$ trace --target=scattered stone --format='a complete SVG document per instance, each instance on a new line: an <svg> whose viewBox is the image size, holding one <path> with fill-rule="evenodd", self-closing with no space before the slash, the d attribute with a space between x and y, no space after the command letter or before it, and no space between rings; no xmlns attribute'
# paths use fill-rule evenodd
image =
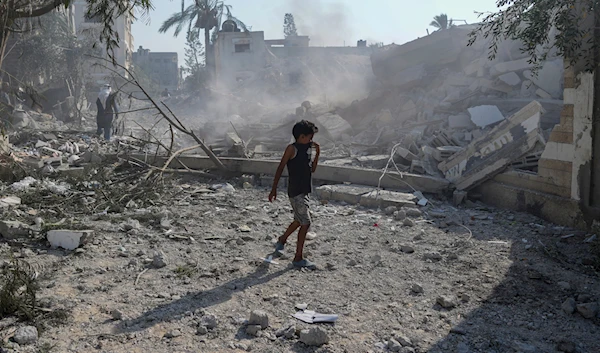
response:
<svg viewBox="0 0 600 353"><path fill-rule="evenodd" d="M243 225L239 227L239 231L242 232L246 233L251 232L251 228L250 227L246 225Z"/></svg>
<svg viewBox="0 0 600 353"><path fill-rule="evenodd" d="M403 347L399 342L394 339L390 339L388 342L387 347L391 352L399 352L402 348Z"/></svg>
<svg viewBox="0 0 600 353"><path fill-rule="evenodd" d="M269 318L266 312L265 312L261 310L256 310L251 313L249 321L249 325L260 325L261 329L266 329L269 325Z"/></svg>
<svg viewBox="0 0 600 353"><path fill-rule="evenodd" d="M569 282L563 281L561 281L557 283L558 286L564 290L568 290L567 291L571 289L571 286Z"/></svg>
<svg viewBox="0 0 600 353"><path fill-rule="evenodd" d="M426 253L424 256L424 258L425 260L438 261L442 260L442 255L438 253L434 252L435 253Z"/></svg>
<svg viewBox="0 0 600 353"><path fill-rule="evenodd" d="M583 317L587 319L591 319L595 318L598 314L598 303L594 302L590 303L586 303L577 305L577 310Z"/></svg>
<svg viewBox="0 0 600 353"><path fill-rule="evenodd" d="M261 325L248 325L246 328L246 333L249 335L254 336L258 336L260 331L261 331Z"/></svg>
<svg viewBox="0 0 600 353"><path fill-rule="evenodd" d="M418 284L413 284L411 287L411 292L415 294L420 294L424 293L424 290L422 286Z"/></svg>
<svg viewBox="0 0 600 353"><path fill-rule="evenodd" d="M407 217L418 218L422 216L422 213L419 209L415 208L407 208L403 210L405 210L406 214Z"/></svg>
<svg viewBox="0 0 600 353"><path fill-rule="evenodd" d="M209 332L207 327L203 326L199 326L197 329L197 334L200 335L205 335L209 333L207 332Z"/></svg>
<svg viewBox="0 0 600 353"><path fill-rule="evenodd" d="M18 221L0 221L0 234L3 238L11 240L29 236L30 231L30 227L23 223Z"/></svg>
<svg viewBox="0 0 600 353"><path fill-rule="evenodd" d="M405 226L409 227L413 227L417 224L411 219L408 218L404 219L403 224Z"/></svg>
<svg viewBox="0 0 600 353"><path fill-rule="evenodd" d="M455 326L450 329L450 333L461 335L466 335L467 333L465 329L459 326Z"/></svg>
<svg viewBox="0 0 600 353"><path fill-rule="evenodd" d="M403 245L401 246L401 250L404 254L405 253L411 254L415 252L415 249L413 247L405 245Z"/></svg>
<svg viewBox="0 0 600 353"><path fill-rule="evenodd" d="M165 217L160 220L160 227L164 230L168 230L172 229L172 225L170 220L167 218Z"/></svg>
<svg viewBox="0 0 600 353"><path fill-rule="evenodd" d="M178 337L182 335L181 331L176 329L168 332L164 335L164 337L170 339Z"/></svg>
<svg viewBox="0 0 600 353"><path fill-rule="evenodd" d="M284 337L287 339L291 339L295 336L296 332L296 327L295 323L291 322L276 332L276 337Z"/></svg>
<svg viewBox="0 0 600 353"><path fill-rule="evenodd" d="M390 215L394 215L396 211L397 213L397 208L394 206L390 206L385 209L385 214L389 216Z"/></svg>
<svg viewBox="0 0 600 353"><path fill-rule="evenodd" d="M449 296L441 296L437 298L436 301L439 305L446 309L451 309L455 307L456 307L456 300L453 298Z"/></svg>
<svg viewBox="0 0 600 353"><path fill-rule="evenodd" d="M574 298L567 298L563 303L561 306L562 310L567 314L573 314L576 310L576 302Z"/></svg>
<svg viewBox="0 0 600 353"><path fill-rule="evenodd" d="M323 328L319 327L314 327L309 330L302 330L300 333L300 342L301 342L309 346L321 346L329 342L329 337L327 333Z"/></svg>
<svg viewBox="0 0 600 353"><path fill-rule="evenodd" d="M411 340L407 337L402 335L396 334L393 335L396 341L400 343L403 347L409 347L413 346L413 344Z"/></svg>
<svg viewBox="0 0 600 353"><path fill-rule="evenodd" d="M202 317L200 323L203 326L209 329L213 329L217 327L218 323L218 320L216 316L211 314L210 314Z"/></svg>
<svg viewBox="0 0 600 353"><path fill-rule="evenodd" d="M348 262L348 266L353 267L357 265L358 264L356 260L352 259Z"/></svg>
<svg viewBox="0 0 600 353"><path fill-rule="evenodd" d="M123 231L128 232L132 231L133 230L137 230L141 229L141 225L138 219L129 219L128 221L121 224L120 227Z"/></svg>
<svg viewBox="0 0 600 353"><path fill-rule="evenodd" d="M167 266L166 255L161 251L159 252L155 252L153 258L152 262L152 266L156 268L162 268Z"/></svg>
<svg viewBox="0 0 600 353"><path fill-rule="evenodd" d="M52 230L47 233L47 238L53 248L61 247L67 250L73 250L89 242L93 235L93 230Z"/></svg>
<svg viewBox="0 0 600 353"><path fill-rule="evenodd" d="M111 311L111 315L114 320L122 320L123 318L123 314L120 310L116 309L115 309Z"/></svg>
<svg viewBox="0 0 600 353"><path fill-rule="evenodd" d="M15 332L14 337L15 342L21 345L25 345L32 344L36 343L38 339L38 331L36 327L32 326L26 326L18 328Z"/></svg>
<svg viewBox="0 0 600 353"><path fill-rule="evenodd" d="M407 211L401 210L399 211L395 211L393 215L395 220L398 221L403 221L405 220L407 215L406 212Z"/></svg>
<svg viewBox="0 0 600 353"><path fill-rule="evenodd" d="M570 341L562 341L558 344L557 349L558 351L568 353L575 353L577 348L575 343Z"/></svg>

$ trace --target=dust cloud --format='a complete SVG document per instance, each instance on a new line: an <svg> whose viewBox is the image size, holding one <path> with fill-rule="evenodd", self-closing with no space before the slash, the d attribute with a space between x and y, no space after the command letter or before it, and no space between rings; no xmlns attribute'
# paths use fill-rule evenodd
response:
<svg viewBox="0 0 600 353"><path fill-rule="evenodd" d="M338 2L331 4L326 4L319 0L307 0L303 1L291 0L287 0L287 7L294 16L299 35L308 35L311 39L311 46L342 46L347 45L352 46L356 44L354 36L355 32L350 20L351 11L344 3Z"/></svg>

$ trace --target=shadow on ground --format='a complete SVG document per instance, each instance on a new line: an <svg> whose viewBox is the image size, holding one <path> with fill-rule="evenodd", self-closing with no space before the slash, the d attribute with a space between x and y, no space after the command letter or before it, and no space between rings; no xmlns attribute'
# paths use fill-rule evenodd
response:
<svg viewBox="0 0 600 353"><path fill-rule="evenodd" d="M288 272L292 268L286 268L269 274L269 265L263 263L257 267L256 271L245 276L225 283L212 289L186 295L180 299L169 302L158 306L144 313L138 317L128 320L123 320L116 328L116 332L123 333L141 331L151 327L161 322L167 322L181 319L186 312L208 308L229 301L234 293L240 292L252 287L264 284ZM237 289L230 289L234 284Z"/></svg>
<svg viewBox="0 0 600 353"><path fill-rule="evenodd" d="M477 308L457 319L453 313L453 309L447 310L436 304L434 307L446 321L449 333L426 352L431 353L453 352L458 353L484 352L489 353L536 352L540 353L559 352L600 352L600 317L586 319L578 313L566 314L561 305L569 298L574 298L579 303L599 302L600 284L597 273L590 267L581 265L582 258L592 256L589 247L582 244L581 240L564 241L557 235L545 237L529 246L519 238L527 236L531 240L531 234L518 234L519 240L507 239L507 244L512 244L508 256L512 262L502 281L491 290L491 294L481 298ZM479 277L482 287L497 281L486 281L486 273L478 273L473 277ZM459 298L455 301L459 307L479 298Z"/></svg>

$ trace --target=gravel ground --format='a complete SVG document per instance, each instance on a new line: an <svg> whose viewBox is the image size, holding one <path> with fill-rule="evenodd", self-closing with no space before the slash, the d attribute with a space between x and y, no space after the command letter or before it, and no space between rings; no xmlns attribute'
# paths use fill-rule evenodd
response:
<svg viewBox="0 0 600 353"><path fill-rule="evenodd" d="M45 243L20 246L2 243L2 260L12 254L38 264L42 267L40 305L53 309L64 309L70 314L61 320L39 322L39 339L33 345L17 345L10 336L9 318L0 321L6 351L31 352L377 352L388 350L402 352L600 352L599 316L587 319L579 313L566 313L562 306L571 297L582 313L600 300L600 283L592 265L594 257L584 234L552 225L530 215L497 210L475 202L456 208L438 200L412 221L396 220L384 211L334 203L322 204L315 199L312 206L314 239L307 242L306 255L320 266L316 271L291 269L295 236L291 237L284 257L269 265L260 260L272 252L274 239L283 232L293 217L283 192L274 204L266 202L267 190L258 188L244 189L238 183L234 193L208 191L205 184L191 180L178 182L173 197L164 196L153 209L136 209L83 220L95 233L93 241L77 251L51 250ZM336 324L305 324L292 317L301 302L319 313L340 314ZM300 330L322 327L330 341L321 347L310 347L299 341ZM251 337L245 330L253 310L263 310L268 316L270 326ZM286 330L291 338L277 337Z"/></svg>

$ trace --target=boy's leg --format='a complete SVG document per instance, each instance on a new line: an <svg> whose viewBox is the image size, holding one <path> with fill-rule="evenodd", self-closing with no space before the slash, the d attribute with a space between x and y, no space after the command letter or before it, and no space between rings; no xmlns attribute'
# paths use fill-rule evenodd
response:
<svg viewBox="0 0 600 353"><path fill-rule="evenodd" d="M289 226L285 232L282 236L278 238L278 242L283 245L286 243L289 236L300 227L300 223L298 221L294 220Z"/></svg>
<svg viewBox="0 0 600 353"><path fill-rule="evenodd" d="M306 238L307 233L310 226L311 225L302 225L298 234L298 238L296 252L293 262L298 262L302 260L303 260L303 249Z"/></svg>

